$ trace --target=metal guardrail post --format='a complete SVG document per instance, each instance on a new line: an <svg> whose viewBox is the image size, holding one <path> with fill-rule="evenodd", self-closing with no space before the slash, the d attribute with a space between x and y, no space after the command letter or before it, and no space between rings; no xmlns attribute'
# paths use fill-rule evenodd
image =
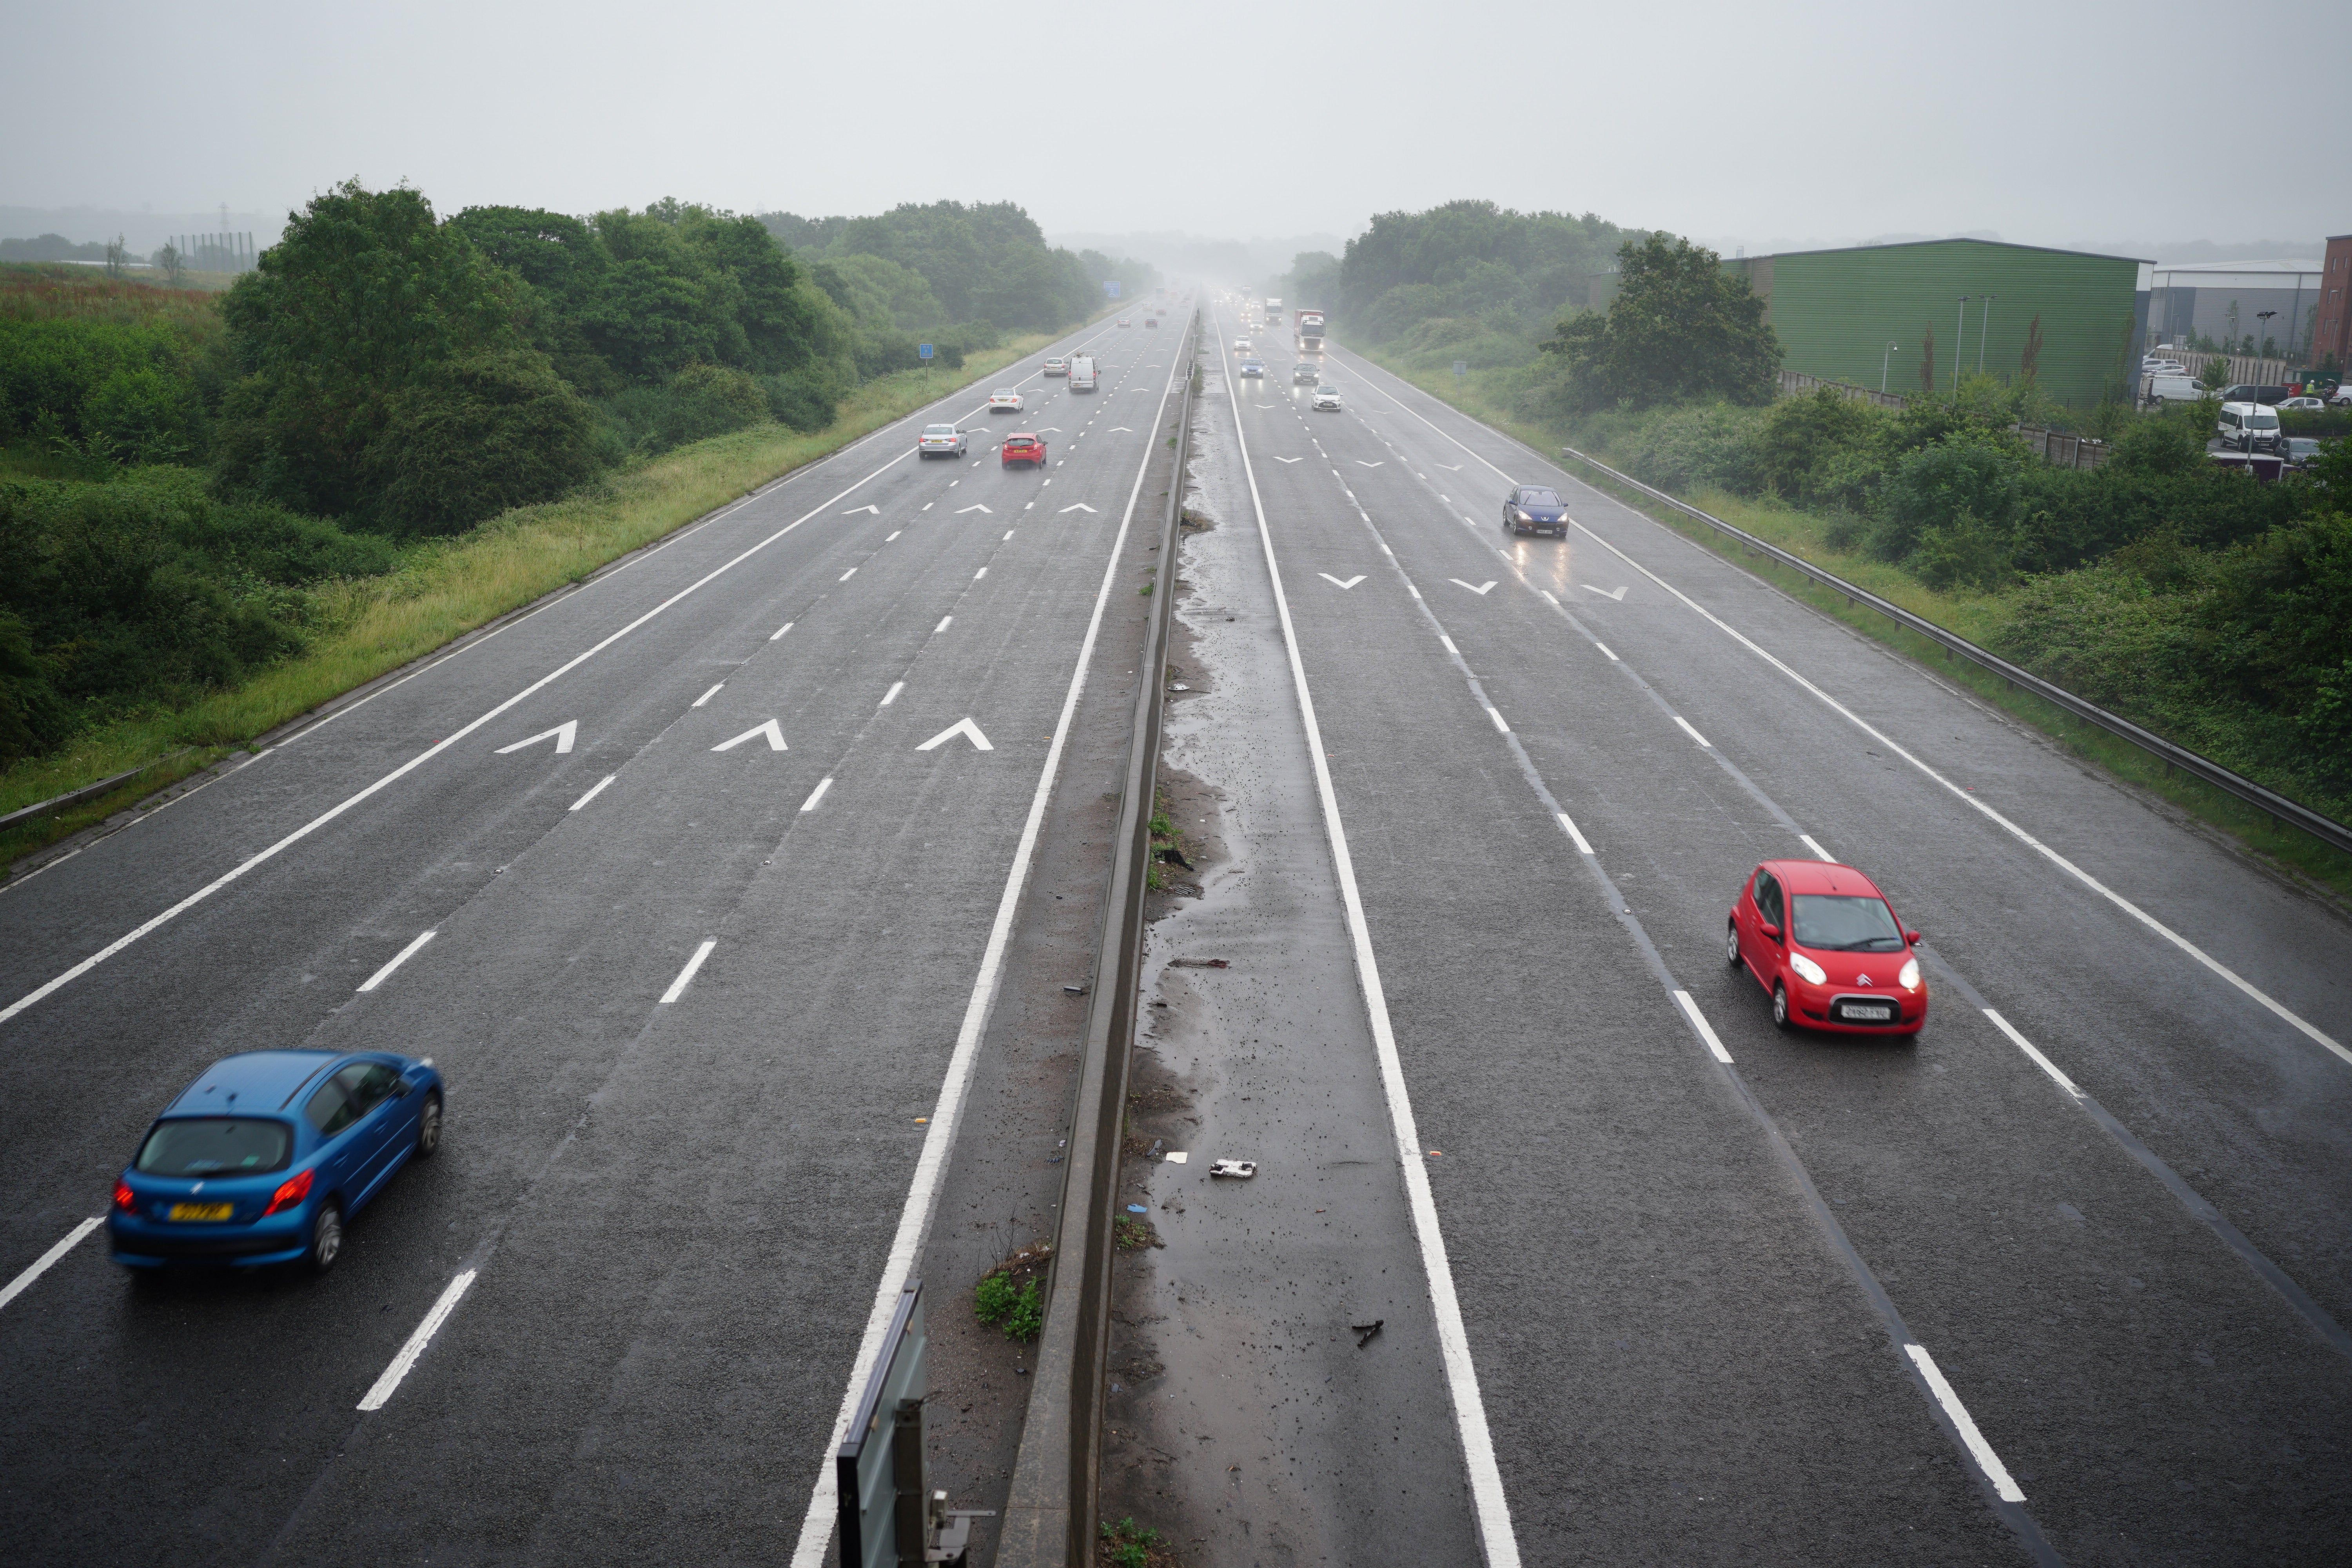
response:
<svg viewBox="0 0 2352 1568"><path fill-rule="evenodd" d="M1180 341L1185 374L1179 409L1176 454L1142 655L1132 734L1093 987L1066 1163L1047 1310L995 1561L1000 1568L1075 1568L1092 1562L1115 1237L1113 1213L1140 963L1151 816L1164 699L1166 644L1177 583L1177 554L1192 403L1191 362L1197 353L1198 311Z"/></svg>
<svg viewBox="0 0 2352 1568"><path fill-rule="evenodd" d="M1885 616L2004 679L2012 688L2030 691L2042 700L2140 748L2170 768L2187 773L2258 808L2282 826L2291 826L2340 851L2352 855L2352 829L2106 710L1993 654L1929 621L1820 568L1796 555L1622 473L1570 447L1562 446L1561 454L1736 541L1754 553L1763 555Z"/></svg>

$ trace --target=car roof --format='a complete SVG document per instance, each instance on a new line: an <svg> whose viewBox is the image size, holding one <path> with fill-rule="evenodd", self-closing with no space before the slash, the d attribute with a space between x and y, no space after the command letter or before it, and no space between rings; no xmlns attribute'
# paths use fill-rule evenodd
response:
<svg viewBox="0 0 2352 1568"><path fill-rule="evenodd" d="M301 1050L243 1052L225 1058L206 1069L166 1110L166 1114L220 1114L230 1109L247 1112L273 1113L281 1110L295 1093L327 1067L341 1058L341 1053Z"/></svg>
<svg viewBox="0 0 2352 1568"><path fill-rule="evenodd" d="M1814 860L1770 860L1763 863L1790 893L1827 893L1885 897L1864 873L1842 864Z"/></svg>

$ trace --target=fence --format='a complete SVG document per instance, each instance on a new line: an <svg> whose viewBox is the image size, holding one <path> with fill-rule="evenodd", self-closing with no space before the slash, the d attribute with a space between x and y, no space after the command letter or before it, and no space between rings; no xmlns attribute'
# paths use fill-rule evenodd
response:
<svg viewBox="0 0 2352 1568"><path fill-rule="evenodd" d="M1850 399L1861 401L1884 408L1899 409L1906 406L1907 399L1901 395L1874 391L1851 384L1827 380L1784 369L1779 372L1779 394L1783 396L1797 395L1825 388L1835 392Z"/></svg>
<svg viewBox="0 0 2352 1568"><path fill-rule="evenodd" d="M2226 384L2244 384L2274 385L2286 384L2291 371L2305 367L2295 361L2283 358L2225 354L2160 345L2148 351L2150 357L2173 359L2184 364L2191 376L2200 376L2215 357L2223 359L2228 366Z"/></svg>
<svg viewBox="0 0 2352 1568"><path fill-rule="evenodd" d="M2097 468L2108 459L2111 448L2105 441L2074 434L2021 425L2012 428L2029 448L2051 465L2063 468Z"/></svg>

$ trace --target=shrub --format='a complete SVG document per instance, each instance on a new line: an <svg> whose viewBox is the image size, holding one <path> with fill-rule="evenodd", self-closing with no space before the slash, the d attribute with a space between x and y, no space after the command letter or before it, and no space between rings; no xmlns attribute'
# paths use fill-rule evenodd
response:
<svg viewBox="0 0 2352 1568"><path fill-rule="evenodd" d="M1916 552L1928 530L1951 530L1965 513L1978 529L1990 528L2007 533L2018 514L2022 458L2011 444L1971 431L1956 431L1933 443L1904 454L1885 480L1880 526L1873 542L1876 552L1889 561L1899 561Z"/></svg>
<svg viewBox="0 0 2352 1568"><path fill-rule="evenodd" d="M982 1323L1000 1327L1007 1340L1027 1342L1042 1331L1044 1314L1037 1284L1034 1279L1017 1285L1009 1274L993 1272L978 1282L974 1294L976 1314Z"/></svg>
<svg viewBox="0 0 2352 1568"><path fill-rule="evenodd" d="M543 353L519 348L472 354L442 363L421 374L394 398L383 429L369 446L363 467L375 492L370 512L382 525L402 534L455 533L511 507L553 499L590 478L599 468L592 410L555 374Z"/></svg>

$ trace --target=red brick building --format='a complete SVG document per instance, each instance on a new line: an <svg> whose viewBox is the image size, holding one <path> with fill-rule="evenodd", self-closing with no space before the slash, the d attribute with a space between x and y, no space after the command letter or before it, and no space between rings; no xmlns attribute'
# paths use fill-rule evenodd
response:
<svg viewBox="0 0 2352 1568"><path fill-rule="evenodd" d="M2319 304L2310 357L2315 365L2332 353L2339 374L2352 374L2352 234L2328 237L2323 265Z"/></svg>

